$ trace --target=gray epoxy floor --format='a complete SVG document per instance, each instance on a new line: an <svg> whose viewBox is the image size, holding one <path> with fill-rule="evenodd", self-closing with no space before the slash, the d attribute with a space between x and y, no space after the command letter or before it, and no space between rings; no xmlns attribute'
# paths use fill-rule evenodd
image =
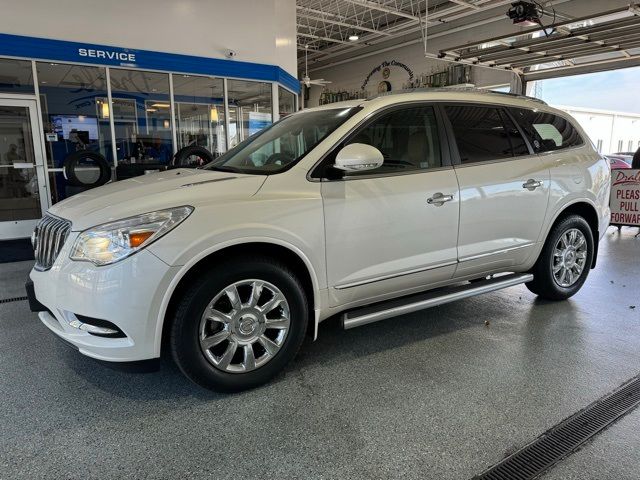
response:
<svg viewBox="0 0 640 480"><path fill-rule="evenodd" d="M129 374L107 369L83 357L54 338L21 301L0 305L0 478L228 478L331 479L360 478L389 479L468 479L542 432L640 372L640 238L634 238L637 229L609 230L602 246L598 268L592 272L583 290L570 301L558 303L539 301L522 286L344 332L334 323L322 324L319 341L305 345L295 362L269 386L236 395L220 395L203 390L184 379L170 361L163 362L161 371L150 374ZM630 414L548 473L546 479L635 479L639 478L640 411ZM0 265L0 299L16 295L30 264Z"/></svg>

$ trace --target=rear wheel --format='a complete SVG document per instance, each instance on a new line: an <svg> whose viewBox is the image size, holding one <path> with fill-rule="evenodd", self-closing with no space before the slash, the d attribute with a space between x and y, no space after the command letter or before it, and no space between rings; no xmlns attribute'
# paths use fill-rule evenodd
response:
<svg viewBox="0 0 640 480"><path fill-rule="evenodd" d="M572 215L565 218L553 227L546 241L540 256L532 270L534 280L526 284L529 290L543 298L551 300L564 300L578 292L586 280L593 260L594 248L593 234L589 225L581 216Z"/></svg>
<svg viewBox="0 0 640 480"><path fill-rule="evenodd" d="M174 359L185 375L195 382L207 388L220 391L236 391L254 387L266 382L278 373L296 354L304 339L308 318L306 297L295 275L285 266L266 258L258 258L250 260L230 261L198 279L178 305L171 332L171 347Z"/></svg>

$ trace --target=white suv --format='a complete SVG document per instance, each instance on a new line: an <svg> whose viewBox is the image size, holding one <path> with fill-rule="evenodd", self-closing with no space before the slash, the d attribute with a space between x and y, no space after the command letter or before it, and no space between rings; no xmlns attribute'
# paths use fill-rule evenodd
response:
<svg viewBox="0 0 640 480"><path fill-rule="evenodd" d="M545 299L563 300L578 292L595 262L599 241L609 224L609 166L570 117L534 99L491 93L438 90L391 95L315 108L291 115L253 136L202 169L177 169L114 183L76 195L52 207L34 232L36 263L27 286L34 310L49 329L88 356L115 363L159 358L163 349L170 350L181 370L194 381L208 388L230 391L256 386L270 379L295 356L307 332L315 339L320 322L339 313L346 328L521 283Z"/></svg>

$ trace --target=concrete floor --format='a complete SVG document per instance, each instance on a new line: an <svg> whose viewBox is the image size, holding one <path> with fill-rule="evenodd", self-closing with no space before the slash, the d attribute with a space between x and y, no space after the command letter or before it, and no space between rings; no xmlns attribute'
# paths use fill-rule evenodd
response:
<svg viewBox="0 0 640 480"><path fill-rule="evenodd" d="M163 361L161 371L150 374L128 374L104 368L63 345L42 326L24 301L0 304L0 478L228 478L331 479L335 478L412 479L464 479L474 476L563 419L640 372L640 238L634 238L637 229L608 230L598 263L581 292L566 303L548 303L537 299L521 286L344 332L335 322L322 325L318 342L306 344L297 359L274 382L253 391L232 395L219 395L190 384L170 361ZM640 468L640 410L621 420L545 475L551 479L638 479ZM0 299L18 295L29 264L0 265Z"/></svg>

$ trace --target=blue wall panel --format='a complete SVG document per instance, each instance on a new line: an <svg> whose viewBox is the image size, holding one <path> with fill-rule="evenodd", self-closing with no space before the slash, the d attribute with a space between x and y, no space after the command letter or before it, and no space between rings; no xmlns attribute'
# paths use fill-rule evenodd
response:
<svg viewBox="0 0 640 480"><path fill-rule="evenodd" d="M177 72L277 82L295 92L300 92L300 86L298 80L278 66L238 61L134 49L39 38L0 33L0 55L57 61L68 61L99 65Z"/></svg>

